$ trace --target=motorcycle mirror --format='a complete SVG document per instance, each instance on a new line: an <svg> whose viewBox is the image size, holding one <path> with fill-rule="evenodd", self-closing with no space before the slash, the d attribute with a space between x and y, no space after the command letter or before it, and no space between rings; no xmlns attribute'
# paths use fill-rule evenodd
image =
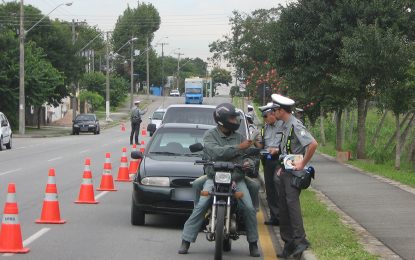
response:
<svg viewBox="0 0 415 260"><path fill-rule="evenodd" d="M190 144L189 148L192 153L196 152L204 150L203 149L203 145L200 143L196 143L191 145Z"/></svg>

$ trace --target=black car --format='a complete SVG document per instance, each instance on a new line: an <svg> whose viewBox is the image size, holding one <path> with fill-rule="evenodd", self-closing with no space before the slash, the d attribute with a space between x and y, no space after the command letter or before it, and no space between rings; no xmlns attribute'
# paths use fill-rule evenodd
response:
<svg viewBox="0 0 415 260"><path fill-rule="evenodd" d="M72 133L74 135L79 135L80 132L91 132L95 134L99 134L100 132L100 125L98 120L95 114L80 114L73 120Z"/></svg>
<svg viewBox="0 0 415 260"><path fill-rule="evenodd" d="M215 127L208 125L186 124L172 124L164 124L157 130L148 144L146 151L142 156L138 172L133 182L132 206L131 211L131 221L132 225L144 225L145 221L145 214L165 214L186 215L190 214L193 208L194 193L192 189L192 182L203 174L203 167L199 165L194 165L194 162L201 159L202 152L192 153L189 148L189 145L203 141L203 136L207 130Z"/></svg>

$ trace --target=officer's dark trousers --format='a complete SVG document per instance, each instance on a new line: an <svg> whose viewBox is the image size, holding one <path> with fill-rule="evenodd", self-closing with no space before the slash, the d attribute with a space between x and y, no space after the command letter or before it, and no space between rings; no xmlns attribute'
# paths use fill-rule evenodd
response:
<svg viewBox="0 0 415 260"><path fill-rule="evenodd" d="M296 246L300 243L307 243L305 239L305 233L303 225L303 221L301 211L300 202L299 198L301 190L291 186L291 181L292 175L289 173L285 173L283 170L280 176L280 184L279 189L280 195L279 199L280 213L280 234L283 241L288 245L292 245Z"/></svg>
<svg viewBox="0 0 415 260"><path fill-rule="evenodd" d="M133 123L132 121L131 126L130 143L131 145L133 141L133 136L134 138L135 144L138 144L138 139L140 127L140 123Z"/></svg>
<svg viewBox="0 0 415 260"><path fill-rule="evenodd" d="M279 162L278 160L267 160L263 161L265 163L264 170L264 176L266 193L266 197L269 209L270 209L270 221L279 220L280 215L279 210L278 200L279 202L278 186L274 178L276 167L278 166Z"/></svg>

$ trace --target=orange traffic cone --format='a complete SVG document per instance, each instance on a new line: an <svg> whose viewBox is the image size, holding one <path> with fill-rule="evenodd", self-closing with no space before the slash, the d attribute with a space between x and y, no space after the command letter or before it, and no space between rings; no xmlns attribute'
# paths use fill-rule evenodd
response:
<svg viewBox="0 0 415 260"><path fill-rule="evenodd" d="M140 147L140 152L143 153L145 152L145 148L144 147Z"/></svg>
<svg viewBox="0 0 415 260"><path fill-rule="evenodd" d="M127 182L131 181L130 180L129 176L128 161L126 154L126 150L125 146L122 150L122 152L121 163L118 171L118 175L116 181Z"/></svg>
<svg viewBox="0 0 415 260"><path fill-rule="evenodd" d="M148 135L147 134L147 130L144 128L143 127L141 135L144 136Z"/></svg>
<svg viewBox="0 0 415 260"><path fill-rule="evenodd" d="M143 145L145 145L145 141L143 139L141 142L141 145L145 146Z"/></svg>
<svg viewBox="0 0 415 260"><path fill-rule="evenodd" d="M111 172L112 168L111 162L110 159L110 153L106 153L106 160L105 160L103 172L101 180L100 187L96 189L100 191L116 191L116 189L114 187L113 177Z"/></svg>
<svg viewBox="0 0 415 260"><path fill-rule="evenodd" d="M29 252L29 248L23 248L23 244L20 225L18 218L18 209L15 192L16 192L14 183L10 183L8 186L8 192L6 201L5 205L0 234L0 253L25 253Z"/></svg>
<svg viewBox="0 0 415 260"><path fill-rule="evenodd" d="M121 131L124 132L125 132L126 128L125 130L125 126L124 123L121 123Z"/></svg>
<svg viewBox="0 0 415 260"><path fill-rule="evenodd" d="M42 210L40 219L36 220L36 223L57 224L62 224L67 221L60 219L60 212L57 192L57 188L55 180L55 169L50 167L48 181L46 187L45 196Z"/></svg>
<svg viewBox="0 0 415 260"><path fill-rule="evenodd" d="M129 171L130 180L132 180L136 173L138 168L139 163L139 159L133 159L133 158L130 160ZM137 147L136 144L133 144L132 151L137 151Z"/></svg>
<svg viewBox="0 0 415 260"><path fill-rule="evenodd" d="M80 204L95 204L99 203L99 202L95 200L94 191L92 180L92 174L90 168L90 159L86 159L85 161L85 165L82 182L80 189L78 200L75 201L75 203Z"/></svg>

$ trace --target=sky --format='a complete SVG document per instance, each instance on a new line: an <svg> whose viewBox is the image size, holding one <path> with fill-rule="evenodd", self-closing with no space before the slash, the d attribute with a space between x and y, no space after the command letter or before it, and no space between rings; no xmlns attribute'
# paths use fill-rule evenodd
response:
<svg viewBox="0 0 415 260"><path fill-rule="evenodd" d="M149 0L140 2L153 4L160 14L161 20L160 28L156 33L152 44L164 42L164 55L169 56L177 56L178 52L182 53L182 57L194 58L198 57L206 61L208 57L212 56L208 48L209 43L213 42L230 33L229 19L232 15L232 10L237 10L241 12L249 13L256 9L277 7L279 4L286 5L289 0ZM32 5L41 10L43 14L47 14L57 6L62 3L73 2L71 6L61 6L49 15L53 19L57 18L62 20L71 21L73 18L76 21L85 21L91 26L97 25L99 29L104 31L113 30L118 16L121 15L128 5L135 8L138 1L128 0L24 0L25 5ZM160 55L161 51L161 46L160 44L154 48Z"/></svg>

